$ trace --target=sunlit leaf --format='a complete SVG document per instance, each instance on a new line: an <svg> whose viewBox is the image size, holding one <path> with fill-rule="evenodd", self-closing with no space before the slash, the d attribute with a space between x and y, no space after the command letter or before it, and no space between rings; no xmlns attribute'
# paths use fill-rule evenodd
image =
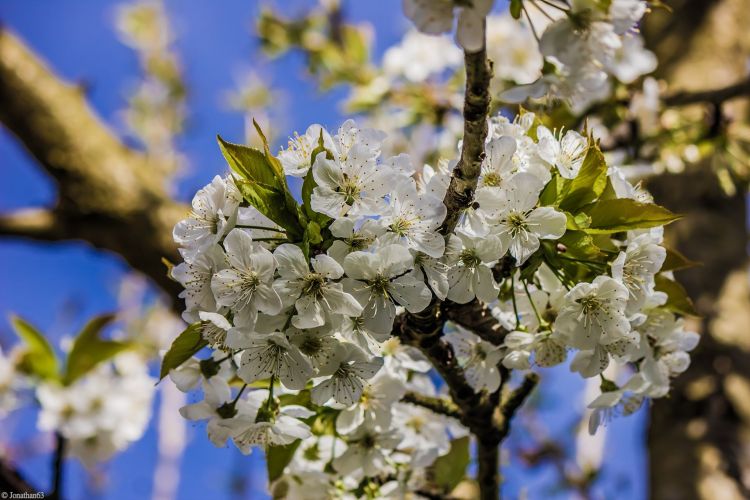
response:
<svg viewBox="0 0 750 500"><path fill-rule="evenodd" d="M160 380L170 373L169 371L178 367L207 345L207 341L202 337L201 330L201 322L196 322L187 327L173 342L163 359L160 372Z"/></svg>
<svg viewBox="0 0 750 500"><path fill-rule="evenodd" d="M27 374L47 380L56 379L59 375L57 358L53 349L43 334L30 324L18 316L12 316L10 321L15 332L25 345L25 350L19 366L20 370Z"/></svg>
<svg viewBox="0 0 750 500"><path fill-rule="evenodd" d="M102 315L92 319L75 338L71 349L68 355L65 373L63 377L63 383L69 385L101 363L110 359L132 346L131 343L104 339L100 337L101 331L114 320L114 315Z"/></svg>

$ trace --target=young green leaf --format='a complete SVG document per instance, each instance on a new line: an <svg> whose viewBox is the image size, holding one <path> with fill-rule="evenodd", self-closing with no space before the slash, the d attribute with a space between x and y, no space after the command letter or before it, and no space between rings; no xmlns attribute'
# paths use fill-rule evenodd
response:
<svg viewBox="0 0 750 500"><path fill-rule="evenodd" d="M461 481L465 477L466 469L470 461L469 442L468 436L452 440L449 452L445 455L438 458L431 467L431 474L436 484L441 487L447 492L452 491Z"/></svg>
<svg viewBox="0 0 750 500"><path fill-rule="evenodd" d="M566 186L566 190L562 193L559 205L563 210L574 212L579 208L589 204L598 199L604 191L607 185L607 168L606 161L601 151L597 145L592 144L588 149L581 168L577 176Z"/></svg>
<svg viewBox="0 0 750 500"><path fill-rule="evenodd" d="M46 380L53 380L59 377L58 362L55 352L43 334L30 324L18 316L11 316L11 324L15 332L25 345L25 351L19 366L20 370L30 375Z"/></svg>
<svg viewBox="0 0 750 500"><path fill-rule="evenodd" d="M296 207L291 212L286 202L286 198L285 194L270 186L256 182L242 179L236 179L235 184L245 200L254 207L261 213L286 230L290 238L297 239L301 237L303 230L299 220Z"/></svg>
<svg viewBox="0 0 750 500"><path fill-rule="evenodd" d="M510 5L510 12L511 16L515 19L520 19L522 8L522 0L511 0Z"/></svg>
<svg viewBox="0 0 750 500"><path fill-rule="evenodd" d="M90 320L76 337L68 355L66 367L63 377L63 384L69 385L101 363L110 359L121 352L131 347L131 343L101 339L100 334L103 328L114 320L114 315L101 315Z"/></svg>
<svg viewBox="0 0 750 500"><path fill-rule="evenodd" d="M591 218L590 226L585 230L590 233L610 233L661 226L673 222L681 217L673 213L667 209L656 204L644 203L626 198L607 200L601 200L590 205L585 211Z"/></svg>
<svg viewBox="0 0 750 500"><path fill-rule="evenodd" d="M661 274L655 276L655 290L666 293L668 297L665 307L670 310L676 313L686 315L697 315L692 301L683 286L679 283L668 278Z"/></svg>
<svg viewBox="0 0 750 500"><path fill-rule="evenodd" d="M293 458L294 454L301 442L301 440L297 440L289 445L281 446L269 446L266 453L267 470L269 483L271 483L281 476L285 468Z"/></svg>
<svg viewBox="0 0 750 500"><path fill-rule="evenodd" d="M169 371L178 367L207 345L207 341L202 337L201 330L201 322L196 322L187 327L173 342L163 359L160 372L160 380L170 373Z"/></svg>
<svg viewBox="0 0 750 500"><path fill-rule="evenodd" d="M661 271L671 271L684 269L699 266L699 262L692 261L676 250L670 248L666 248L666 258L662 266Z"/></svg>
<svg viewBox="0 0 750 500"><path fill-rule="evenodd" d="M268 159L265 153L255 148L229 142L224 140L221 136L216 136L222 153L230 167L243 178L254 182L264 184L272 187L281 191L281 186L274 171L274 167Z"/></svg>

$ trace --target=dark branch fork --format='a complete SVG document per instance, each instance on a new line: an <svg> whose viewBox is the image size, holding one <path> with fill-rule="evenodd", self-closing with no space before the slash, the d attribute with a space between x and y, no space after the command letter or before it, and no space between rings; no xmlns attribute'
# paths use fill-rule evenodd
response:
<svg viewBox="0 0 750 500"><path fill-rule="evenodd" d="M396 318L393 332L403 343L418 348L427 357L448 387L451 401L446 410L445 401L422 401L422 406L431 407L436 412L456 417L475 435L478 446L478 480L481 499L496 500L499 496L499 446L508 433L511 419L536 384L536 375L528 376L522 385L502 402L502 387L493 393L485 391L477 393L468 383L463 368L458 364L453 347L442 338L444 324L449 320L466 328L494 345L501 345L506 333L485 305L476 300L464 305L434 301L421 313L406 313ZM447 216L439 231L446 237L454 231L463 212L472 204L485 153L485 144L488 134L488 118L490 107L489 83L492 77L492 66L484 48L477 53L465 52L466 84L464 111L464 134L460 158L454 170L444 200L447 210ZM407 395L406 401L419 404L413 396Z"/></svg>

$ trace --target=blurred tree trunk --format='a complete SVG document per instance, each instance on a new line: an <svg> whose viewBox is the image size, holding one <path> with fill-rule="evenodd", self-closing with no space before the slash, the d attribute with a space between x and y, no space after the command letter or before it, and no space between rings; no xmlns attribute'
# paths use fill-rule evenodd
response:
<svg viewBox="0 0 750 500"><path fill-rule="evenodd" d="M678 277L694 300L702 318L694 320L694 328L703 334L689 370L677 380L669 398L656 402L652 408L649 436L651 498L662 500L721 499L748 498L750 481L750 289L747 270L748 215L747 196L743 186L733 195L724 193L709 160L682 173L661 175L648 182L657 202L687 216L668 229L667 240L692 259L702 262L702 266L679 272ZM652 13L644 30L648 45L656 52L662 65L658 76L668 80L671 90L702 90L722 87L745 78L750 47L750 0L673 0L666 2L675 9L673 14L660 11ZM722 105L723 116L734 121L746 121L748 107L745 98Z"/></svg>

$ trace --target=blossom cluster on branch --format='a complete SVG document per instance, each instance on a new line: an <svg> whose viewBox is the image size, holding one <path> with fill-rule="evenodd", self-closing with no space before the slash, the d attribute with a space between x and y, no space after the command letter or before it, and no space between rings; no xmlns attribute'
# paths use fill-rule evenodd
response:
<svg viewBox="0 0 750 500"><path fill-rule="evenodd" d="M492 394L500 389L503 371L560 364L575 350L572 368L586 378L600 375L610 362L630 367L632 376L622 387L602 376L602 395L591 404L599 408L592 429L611 412L634 407L633 401L666 395L670 376L685 370L696 335L683 331L675 313L683 313L681 289L668 272L684 260L662 246L662 226L678 218L608 167L593 137L572 131L553 133L532 113L524 113L512 122L502 116L491 118L476 192L449 234L439 232L447 215L446 198L455 161L416 167L406 154L385 158L381 155L385 134L347 121L333 135L317 124L295 137L278 155L220 140L220 145L233 173L215 179L194 196L191 215L177 224L173 232L185 260L170 272L184 287L185 319L192 324L167 353L162 369L185 391L201 385L205 399L181 410L187 419L208 420L208 437L219 446L230 440L246 454L254 445L268 449L271 481L279 478L291 497L306 498L314 481L323 496L332 491L388 495L390 491L419 490L431 484L430 466L467 432L447 415L429 416L416 397L400 402L406 393L443 399L427 373L431 367L417 350L390 336L397 315L422 313L437 302L464 304L477 301L487 305L505 333L502 341L490 342L459 326L448 322L445 334L474 392ZM302 178L301 196L292 197L287 178ZM206 359L191 357L208 344L214 353Z"/></svg>

